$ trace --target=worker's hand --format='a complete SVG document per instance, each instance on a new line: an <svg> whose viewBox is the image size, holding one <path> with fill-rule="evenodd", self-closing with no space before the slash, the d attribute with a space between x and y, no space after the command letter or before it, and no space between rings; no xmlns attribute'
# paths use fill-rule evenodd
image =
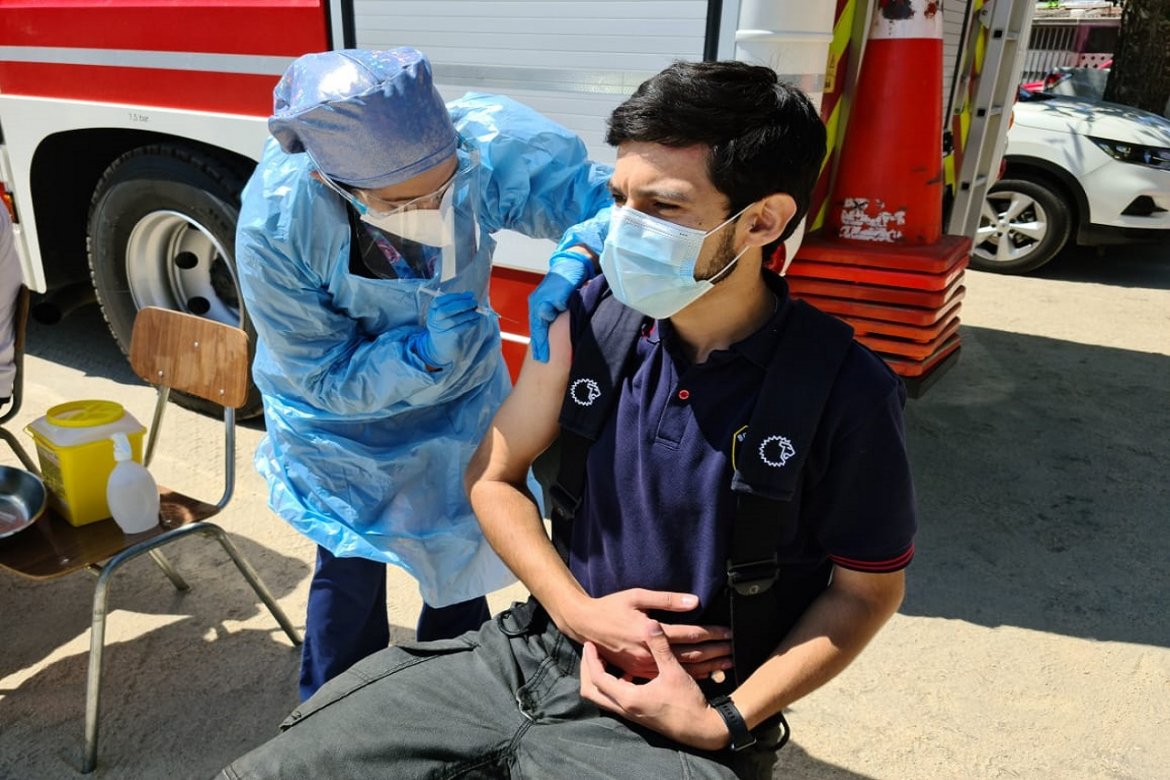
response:
<svg viewBox="0 0 1170 780"><path fill-rule="evenodd" d="M586 598L571 605L556 621L562 631L579 643L593 642L603 660L617 667L629 678L651 679L659 670L645 641L646 632L653 621L646 613L651 610L678 612L689 612L699 605L695 595L642 589L628 589L598 599ZM731 669L730 631L726 627L676 624L662 626L679 664L692 676L702 679L710 676L712 671Z"/></svg>
<svg viewBox="0 0 1170 780"><path fill-rule="evenodd" d="M549 272L529 297L529 322L530 344L534 359L540 362L549 362L548 328L560 313L566 310L571 293L584 282L592 278L594 271L592 257L567 250L557 253L552 260Z"/></svg>
<svg viewBox="0 0 1170 780"><path fill-rule="evenodd" d="M425 327L411 337L408 343L409 348L425 363L430 367L438 369L446 368L456 361L470 356L470 349L485 318L476 309L478 304L473 293L466 291L458 293L447 293L436 297L427 310Z"/></svg>
<svg viewBox="0 0 1170 780"><path fill-rule="evenodd" d="M606 670L598 647L592 642L585 643L580 672L580 692L582 697L602 708L664 735L675 741L704 750L720 750L730 743L730 735L721 717L707 702L696 682L678 662L662 625L652 620L646 620L643 642L650 652L657 671L653 679L646 684L637 684L611 674Z"/></svg>

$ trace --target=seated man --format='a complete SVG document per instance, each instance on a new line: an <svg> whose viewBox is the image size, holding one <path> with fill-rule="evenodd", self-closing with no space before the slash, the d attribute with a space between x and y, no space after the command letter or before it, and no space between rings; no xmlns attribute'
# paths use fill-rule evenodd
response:
<svg viewBox="0 0 1170 780"><path fill-rule="evenodd" d="M903 386L875 355L851 340L844 326L789 298L784 280L762 269L763 257L801 220L824 152L824 129L810 101L766 68L729 62L673 65L641 86L611 117L607 140L619 149L611 186L616 204L600 255L604 275L582 290L550 331L550 363L529 360L469 467L468 482L473 507L492 546L535 597L461 638L387 650L356 664L291 715L279 736L226 769L225 777L768 777L786 735L781 711L846 668L899 606L915 528L913 494L902 433ZM554 534L565 559L551 543L525 481L530 464L561 435ZM610 339L614 311L634 326L628 349ZM607 408L593 434L572 422L594 406ZM590 355L615 368L609 379L582 364ZM566 446L579 434L593 441L585 452ZM579 490L572 486L574 463L582 468Z"/></svg>

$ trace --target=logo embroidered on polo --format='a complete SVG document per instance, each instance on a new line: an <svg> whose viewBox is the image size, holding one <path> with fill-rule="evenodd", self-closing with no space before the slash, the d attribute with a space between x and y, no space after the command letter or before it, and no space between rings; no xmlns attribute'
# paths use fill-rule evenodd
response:
<svg viewBox="0 0 1170 780"><path fill-rule="evenodd" d="M759 449L760 458L766 465L777 468L783 467L789 459L796 454L790 440L785 437L777 435L773 435L764 439L761 443Z"/></svg>
<svg viewBox="0 0 1170 780"><path fill-rule="evenodd" d="M601 395L601 390L597 382L591 379L582 378L573 382L570 388L569 394L573 401L577 404L584 407L591 406ZM581 397L582 389L585 397Z"/></svg>

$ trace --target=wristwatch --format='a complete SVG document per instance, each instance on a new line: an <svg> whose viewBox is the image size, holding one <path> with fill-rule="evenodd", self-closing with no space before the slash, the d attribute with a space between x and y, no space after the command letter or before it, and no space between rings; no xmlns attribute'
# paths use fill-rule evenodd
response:
<svg viewBox="0 0 1170 780"><path fill-rule="evenodd" d="M710 701L710 705L715 709L725 722L731 737L729 749L733 751L740 751L756 743L756 738L748 728L746 723L738 709L728 695L721 695Z"/></svg>

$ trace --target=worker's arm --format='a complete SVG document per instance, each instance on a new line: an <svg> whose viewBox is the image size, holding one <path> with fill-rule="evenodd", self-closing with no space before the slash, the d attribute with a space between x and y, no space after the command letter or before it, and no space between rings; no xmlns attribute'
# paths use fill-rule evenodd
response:
<svg viewBox="0 0 1170 780"><path fill-rule="evenodd" d="M495 551L538 600L561 631L577 642L594 641L603 657L631 676L652 677L657 667L643 637L650 620L645 613L650 610L690 611L698 604L696 595L636 589L623 591L600 598L591 598L561 559L547 535L536 504L526 488L528 468L559 434L558 419L568 380L571 358L568 314L561 315L550 328L550 361L542 364L528 355L515 387L497 413L488 432L469 465L466 482L471 503L485 535ZM727 666L728 647L726 629L679 625L668 627L673 642L686 647L687 672L699 676Z"/></svg>
<svg viewBox="0 0 1170 780"><path fill-rule="evenodd" d="M477 212L481 225L492 233L507 229L532 237L559 241L571 227L591 218L613 201L607 184L613 167L590 160L584 143L579 136L520 102L501 95L468 94L447 105L460 136L473 142L479 154L478 192L480 197ZM572 242L586 244L599 251L594 231L588 231Z"/></svg>

